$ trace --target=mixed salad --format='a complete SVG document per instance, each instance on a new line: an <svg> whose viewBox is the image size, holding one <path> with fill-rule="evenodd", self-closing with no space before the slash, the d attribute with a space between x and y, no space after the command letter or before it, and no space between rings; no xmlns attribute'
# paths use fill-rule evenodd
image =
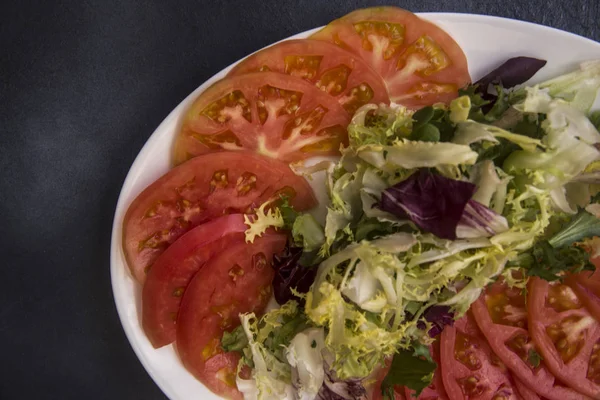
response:
<svg viewBox="0 0 600 400"><path fill-rule="evenodd" d="M600 84L600 61L585 62L577 70L533 86L522 86L547 62L529 57L514 57L472 84L463 52L443 30L401 9L385 7L357 11L333 22L310 39L283 42L245 59L224 79L202 93L185 118L173 152L177 166L136 197L124 220L124 248L128 263L142 288L142 321L149 340L158 348L174 342L184 365L214 393L237 399L571 399L600 398L600 281L594 265L600 232L600 112L592 110ZM317 201L307 181L323 175L329 200L324 220L310 214ZM312 159L317 155L339 155L335 161Z"/></svg>

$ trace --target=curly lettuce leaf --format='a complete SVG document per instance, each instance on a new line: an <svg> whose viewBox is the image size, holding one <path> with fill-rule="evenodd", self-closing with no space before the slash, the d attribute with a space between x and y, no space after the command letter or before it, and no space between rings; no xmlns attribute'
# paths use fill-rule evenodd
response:
<svg viewBox="0 0 600 400"><path fill-rule="evenodd" d="M244 221L248 228L245 232L245 239L247 243L253 243L256 237L261 237L269 227L283 228L285 224L284 219L279 208L273 208L267 209L271 204L271 202L265 202L257 209L254 215L244 215Z"/></svg>

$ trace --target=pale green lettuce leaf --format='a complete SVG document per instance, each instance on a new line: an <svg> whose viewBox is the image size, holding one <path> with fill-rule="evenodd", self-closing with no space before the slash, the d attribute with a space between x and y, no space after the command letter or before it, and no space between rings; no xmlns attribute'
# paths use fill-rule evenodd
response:
<svg viewBox="0 0 600 400"><path fill-rule="evenodd" d="M291 341L286 350L286 357L288 362L292 368L292 379L293 385L297 390L296 399L301 400L311 400L315 399L324 381L324 362L322 352L325 347L324 338L324 332L323 328L309 328L297 334Z"/></svg>
<svg viewBox="0 0 600 400"><path fill-rule="evenodd" d="M453 139L453 143L464 145L469 145L478 142L485 141L495 143L499 143L497 138L502 138L507 140L520 146L523 150L531 152L544 147L541 141L527 136L510 132L496 126L481 123L470 120L459 123Z"/></svg>
<svg viewBox="0 0 600 400"><path fill-rule="evenodd" d="M325 235L322 227L311 214L302 214L296 218L293 224L292 233L295 244L303 247L305 251L312 251L321 247L325 241Z"/></svg>
<svg viewBox="0 0 600 400"><path fill-rule="evenodd" d="M245 382L240 378L237 379L239 384L250 393L257 392L257 400L269 400L294 399L293 388L291 384L291 370L290 365L279 360L264 347L257 339L259 332L257 324L258 319L254 313L240 315L241 323L248 338L248 343L254 366L252 373L252 379L255 383ZM254 389L254 384L256 387L256 391Z"/></svg>
<svg viewBox="0 0 600 400"><path fill-rule="evenodd" d="M390 146L367 145L357 149L357 153L360 158L377 168L386 171L393 171L399 168L410 169L429 167L435 167L441 165L473 165L479 155L468 146L444 142L419 142L404 140L397 140Z"/></svg>

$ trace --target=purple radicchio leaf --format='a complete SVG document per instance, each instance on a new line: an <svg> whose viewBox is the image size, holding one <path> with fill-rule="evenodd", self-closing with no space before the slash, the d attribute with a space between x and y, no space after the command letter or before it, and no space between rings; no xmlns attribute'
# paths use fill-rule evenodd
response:
<svg viewBox="0 0 600 400"><path fill-rule="evenodd" d="M445 326L449 325L452 326L454 322L454 313L451 311L449 306L432 306L425 311L423 315L424 319L432 324L430 330L428 331L428 335L433 338L440 334L443 330ZM419 321L417 325L418 329L425 329L426 325L423 321Z"/></svg>
<svg viewBox="0 0 600 400"><path fill-rule="evenodd" d="M466 238L489 237L508 230L509 228L506 218L484 205L474 200L469 200L465 208L462 216L457 227L456 233L458 238Z"/></svg>
<svg viewBox="0 0 600 400"><path fill-rule="evenodd" d="M457 238L456 233L457 226L462 217L464 209L476 190L476 185L468 182L455 180L432 173L425 169L421 169L405 180L383 191L378 207L384 211L389 212L398 217L409 219L424 231L430 232L441 238L453 240Z"/></svg>
<svg viewBox="0 0 600 400"><path fill-rule="evenodd" d="M545 65L547 61L529 57L522 56L509 59L501 65L477 81L474 85L479 85L477 90L486 95L490 84L500 84L506 89L514 87L527 81L537 73Z"/></svg>
<svg viewBox="0 0 600 400"><path fill-rule="evenodd" d="M282 305L291 300L297 300L302 306L304 303L304 299L298 298L292 293L291 288L295 289L298 293L304 293L308 292L316 276L317 268L302 266L299 262L303 252L302 247L291 247L287 246L283 253L274 257L273 265L276 271L272 285L275 298L278 304Z"/></svg>
<svg viewBox="0 0 600 400"><path fill-rule="evenodd" d="M315 399L318 400L367 400L367 392L363 384L362 379L356 378L352 378L344 380L340 380L336 375L334 370L330 368L329 364L325 360L324 365L324 370L325 372L324 381Z"/></svg>

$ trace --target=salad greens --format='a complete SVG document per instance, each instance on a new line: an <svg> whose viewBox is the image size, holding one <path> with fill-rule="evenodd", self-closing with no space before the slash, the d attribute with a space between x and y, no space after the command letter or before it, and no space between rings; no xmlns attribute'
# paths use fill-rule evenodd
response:
<svg viewBox="0 0 600 400"><path fill-rule="evenodd" d="M435 336L465 313L487 285L503 275L509 284L522 284L512 273L517 268L526 276L538 276L548 280L561 279L565 272L591 269L589 249L595 250L600 229L598 194L600 190L599 112L590 112L600 85L600 61L584 63L578 70L531 87L508 89L530 79L546 62L518 56L464 90L449 106L435 105L414 112L399 105L365 105L356 112L348 128L349 146L341 149L340 161L295 168L303 174L325 171L330 202L324 222L308 214L297 214L284 199L278 206L263 204L253 217L246 217L248 242L271 228L291 228L290 246L275 262L274 297L281 306L259 318L253 314L241 315L242 327L222 336L223 349L243 353L240 367L252 366L251 379L238 379L238 387L247 399L363 399L386 361L392 363L381 387L385 398L393 398L393 385L401 384L419 392L430 384L435 366L428 349Z"/></svg>

